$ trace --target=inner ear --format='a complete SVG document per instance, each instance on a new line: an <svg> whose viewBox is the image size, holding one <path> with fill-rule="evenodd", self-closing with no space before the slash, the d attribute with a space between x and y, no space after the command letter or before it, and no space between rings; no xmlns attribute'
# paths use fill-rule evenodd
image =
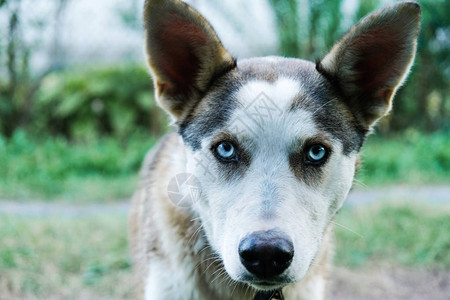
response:
<svg viewBox="0 0 450 300"><path fill-rule="evenodd" d="M395 79L402 75L403 71L392 67L397 64L400 65L404 59L402 53L404 45L400 42L402 38L398 33L387 30L376 30L378 31L368 32L358 37L349 47L349 49L359 49L353 66L356 78L356 83L362 91L366 91L386 86L394 87L399 82ZM351 59L349 56L347 59Z"/></svg>
<svg viewBox="0 0 450 300"><path fill-rule="evenodd" d="M368 130L380 118L387 114L391 107L392 98L397 88L401 85L408 73L415 55L420 23L420 6L414 2L400 2L383 9L379 10L364 18L349 30L316 67L319 72L334 83L344 97L344 101L352 112L354 116L361 126Z"/></svg>
<svg viewBox="0 0 450 300"><path fill-rule="evenodd" d="M155 81L157 99L161 106L171 114L177 120L182 119L199 100L214 80L235 67L235 61L222 45L211 25L195 10L184 2L177 0L146 0L144 14L146 45L149 65Z"/></svg>
<svg viewBox="0 0 450 300"><path fill-rule="evenodd" d="M201 48L207 46L207 37L204 31L195 24L191 24L186 20L176 15L172 20L168 20L162 26L160 31L154 33L159 43L154 51L149 50L154 53L151 63L154 68L160 70L160 74L166 74L157 79L157 83L160 88L160 93L167 92L171 94L179 94L184 95L189 94L189 90L195 86L195 80L201 67L199 56Z"/></svg>

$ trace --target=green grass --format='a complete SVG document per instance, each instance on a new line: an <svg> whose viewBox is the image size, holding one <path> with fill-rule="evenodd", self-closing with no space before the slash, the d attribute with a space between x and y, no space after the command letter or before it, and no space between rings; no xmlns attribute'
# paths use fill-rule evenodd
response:
<svg viewBox="0 0 450 300"><path fill-rule="evenodd" d="M450 208L432 207L405 202L401 205L390 204L369 208L365 207L351 210L344 210L339 213L336 222L342 226L336 225L335 230L337 242L336 260L338 264L353 267L363 266L369 261L376 263L392 263L411 267L434 268L450 270Z"/></svg>
<svg viewBox="0 0 450 300"><path fill-rule="evenodd" d="M137 182L137 174L145 153L155 144L155 139L142 135L136 135L123 142L119 142L112 138L106 138L87 144L80 143L75 144L62 139L50 138L37 141L29 138L23 133L18 133L10 141L0 141L0 198L7 198L16 200L41 199L48 199L69 200L82 202L95 201L105 201L130 197Z"/></svg>
<svg viewBox="0 0 450 300"><path fill-rule="evenodd" d="M13 298L63 299L132 299L133 284L126 240L126 215L76 217L69 218L59 217L25 217L0 215L0 295ZM350 267L363 267L375 263L381 265L386 263L416 268L450 270L450 221L448 209L408 204L346 209L338 215L336 222L350 229L345 229L337 225L335 231L337 242L335 264Z"/></svg>
<svg viewBox="0 0 450 300"><path fill-rule="evenodd" d="M372 185L395 184L401 183L417 185L418 184L450 184L450 132L435 133L427 135L412 131L407 131L403 133L389 138L382 138L376 135L370 136L366 144L362 150L362 168L358 171L357 179L367 185Z"/></svg>
<svg viewBox="0 0 450 300"><path fill-rule="evenodd" d="M100 201L128 198L132 193L137 183L137 174L146 151L154 145L155 139L141 134L129 137L127 141L119 142L112 138L106 138L90 143L70 143L63 139L51 138L36 140L29 137L22 132L18 132L13 138L7 141L0 138L0 199L27 200L31 199L66 200L81 202ZM408 184L450 184L450 133L438 133L427 135L414 132L407 132L400 135L385 139L372 135L363 149L363 165L356 179L368 186L403 183Z"/></svg>
<svg viewBox="0 0 450 300"><path fill-rule="evenodd" d="M80 299L87 297L94 299L100 299L105 296L111 299L131 299L133 284L131 279L130 264L128 253L126 233L126 216L104 216L69 218L55 217L48 218L0 216L0 295L13 298L27 298L48 299L55 297L70 299Z"/></svg>

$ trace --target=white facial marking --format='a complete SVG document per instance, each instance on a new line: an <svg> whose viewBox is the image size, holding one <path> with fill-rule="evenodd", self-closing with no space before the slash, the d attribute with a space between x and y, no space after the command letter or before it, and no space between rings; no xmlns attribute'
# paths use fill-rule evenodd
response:
<svg viewBox="0 0 450 300"><path fill-rule="evenodd" d="M237 135L251 136L256 140L267 145L275 144L272 141L277 141L281 142L280 138L286 138L285 143L290 142L306 132L312 134L317 130L309 112L297 110L296 112L290 112L290 108L294 99L302 94L303 92L300 82L287 78L283 77L272 83L265 81L252 81L243 86L238 92L236 97L240 105L241 109L236 109L229 123L228 130Z"/></svg>
<svg viewBox="0 0 450 300"><path fill-rule="evenodd" d="M283 77L272 83L260 80L251 81L245 84L239 91L237 95L237 98L241 104L245 107L255 100L259 94L263 93L277 105L279 109L283 111L287 110L291 103L292 99L300 92L301 88L300 83L292 79L285 77Z"/></svg>

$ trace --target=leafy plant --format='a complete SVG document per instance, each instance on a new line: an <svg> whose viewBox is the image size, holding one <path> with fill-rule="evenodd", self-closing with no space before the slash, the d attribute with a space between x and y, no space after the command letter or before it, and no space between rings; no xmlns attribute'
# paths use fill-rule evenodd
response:
<svg viewBox="0 0 450 300"><path fill-rule="evenodd" d="M36 103L35 130L40 132L47 131L56 135L60 134L76 140L92 140L104 135L110 135L120 139L123 139L136 131L149 131L153 134L159 134L164 130L165 116L156 105L152 95L151 79L146 68L130 65L125 66L96 68L85 70L71 71L49 75L42 83Z"/></svg>

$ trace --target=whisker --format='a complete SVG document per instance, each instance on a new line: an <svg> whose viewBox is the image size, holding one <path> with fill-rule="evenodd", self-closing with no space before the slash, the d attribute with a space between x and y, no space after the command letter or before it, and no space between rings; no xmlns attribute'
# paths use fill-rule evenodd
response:
<svg viewBox="0 0 450 300"><path fill-rule="evenodd" d="M346 226L341 224L334 221L331 221L331 223L336 224L334 225L340 226L340 227L345 229L363 239L365 238L360 234L347 227Z"/></svg>
<svg viewBox="0 0 450 300"><path fill-rule="evenodd" d="M244 297L246 297L248 292L250 291L251 287L248 285L247 285Z"/></svg>
<svg viewBox="0 0 450 300"><path fill-rule="evenodd" d="M221 259L219 258L215 258L217 259L213 260L205 270L204 272L206 273L210 267L216 263L221 261Z"/></svg>
<svg viewBox="0 0 450 300"><path fill-rule="evenodd" d="M326 103L322 105L313 112L312 115L315 116L315 114L319 111L324 107L334 101L336 101L336 99L332 99L326 102Z"/></svg>
<svg viewBox="0 0 450 300"><path fill-rule="evenodd" d="M208 245L204 247L197 253L200 254L204 251L213 247L210 245Z"/></svg>
<svg viewBox="0 0 450 300"><path fill-rule="evenodd" d="M197 271L200 267L201 266L207 262L213 260L207 267L204 271L205 273L209 268L210 266L216 262L221 261L220 257L216 254L214 253L210 253L205 259L201 261L195 266L195 270Z"/></svg>
<svg viewBox="0 0 450 300"><path fill-rule="evenodd" d="M223 269L222 268L218 268L217 270L212 273L212 275L214 275L218 273L219 272L223 271Z"/></svg>
<svg viewBox="0 0 450 300"><path fill-rule="evenodd" d="M192 219L191 218L190 222L193 222L197 220L200 220L200 217L196 217Z"/></svg>
<svg viewBox="0 0 450 300"><path fill-rule="evenodd" d="M210 256L201 261L196 265L195 269L196 269L205 263L212 260L216 260L219 258L214 255L210 255Z"/></svg>
<svg viewBox="0 0 450 300"><path fill-rule="evenodd" d="M353 182L360 186L365 188L369 188L365 183L355 178L354 177Z"/></svg>
<svg viewBox="0 0 450 300"><path fill-rule="evenodd" d="M229 278L228 273L225 271L224 271L221 276L225 276L224 277L219 283L219 285L222 285L224 282L225 281L227 280L228 282Z"/></svg>
<svg viewBox="0 0 450 300"><path fill-rule="evenodd" d="M240 283L234 280L230 277L231 281L230 279L231 284L234 284L234 288L232 289L231 296L232 297L234 292L239 284Z"/></svg>
<svg viewBox="0 0 450 300"><path fill-rule="evenodd" d="M225 272L226 274L226 271L222 269L219 270L223 271L217 275L219 276L217 276L211 281L211 285L212 284L218 279L224 275Z"/></svg>
<svg viewBox="0 0 450 300"><path fill-rule="evenodd" d="M188 243L189 245L192 241L193 240L194 240L201 230L202 229L202 225L200 223L199 226L191 236L189 239Z"/></svg>

